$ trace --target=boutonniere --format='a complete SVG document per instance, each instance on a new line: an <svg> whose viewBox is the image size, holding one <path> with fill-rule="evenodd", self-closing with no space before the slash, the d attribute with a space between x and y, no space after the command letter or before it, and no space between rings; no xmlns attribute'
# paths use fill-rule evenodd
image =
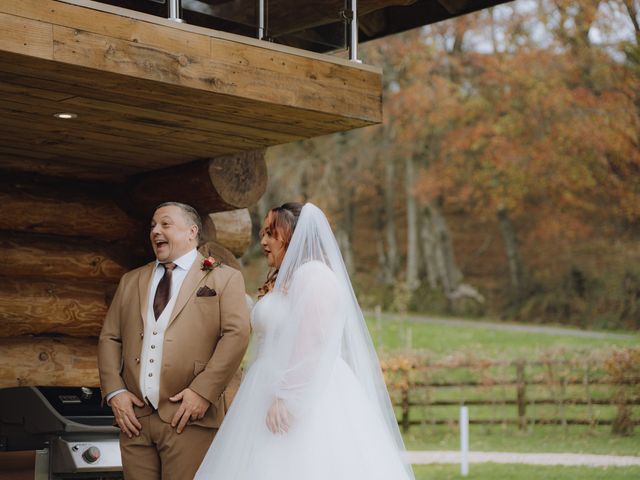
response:
<svg viewBox="0 0 640 480"><path fill-rule="evenodd" d="M213 257L210 256L205 258L202 262L201 269L203 271L210 271L217 267L221 266L222 264L221 262Z"/></svg>

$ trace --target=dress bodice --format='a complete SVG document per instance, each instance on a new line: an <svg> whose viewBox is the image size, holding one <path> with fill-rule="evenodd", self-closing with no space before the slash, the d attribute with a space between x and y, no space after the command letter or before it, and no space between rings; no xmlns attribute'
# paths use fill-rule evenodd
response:
<svg viewBox="0 0 640 480"><path fill-rule="evenodd" d="M268 332L273 332L273 329L276 329L281 320L275 312L278 311L273 303L278 302L277 295L272 293L268 293L256 302L252 310L251 315L251 322L253 334L256 342L257 351L258 355Z"/></svg>

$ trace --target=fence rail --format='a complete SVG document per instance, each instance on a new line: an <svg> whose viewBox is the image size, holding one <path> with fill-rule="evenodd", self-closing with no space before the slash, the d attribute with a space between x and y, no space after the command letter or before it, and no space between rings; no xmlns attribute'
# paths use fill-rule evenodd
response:
<svg viewBox="0 0 640 480"><path fill-rule="evenodd" d="M449 411L450 418L443 418L443 407L465 406L492 407L492 418L470 418L470 425L516 425L522 430L534 425L611 425L615 427L622 421L628 426L640 425L640 421L632 418L633 407L640 405L640 378L612 378L599 363L570 360L524 361L507 362L503 361L453 364L449 363L430 364L411 362L405 359L395 362L382 362L394 403L399 411L399 423L406 432L411 426L454 424L458 422L457 415ZM439 414L424 418L416 418L416 409L421 409L423 414L426 408L441 409ZM532 407L555 407L547 410L545 415L531 413ZM457 377L466 377L458 381L434 377ZM595 407L613 407L598 413ZM577 407L570 412L566 411L572 407Z"/></svg>

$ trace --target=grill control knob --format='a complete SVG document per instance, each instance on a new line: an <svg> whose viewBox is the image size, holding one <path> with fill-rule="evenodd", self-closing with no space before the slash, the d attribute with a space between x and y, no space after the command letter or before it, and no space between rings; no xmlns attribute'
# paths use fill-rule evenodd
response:
<svg viewBox="0 0 640 480"><path fill-rule="evenodd" d="M100 451L97 447L93 446L91 446L82 453L82 458L88 463L93 463L97 461L100 457Z"/></svg>
<svg viewBox="0 0 640 480"><path fill-rule="evenodd" d="M81 387L81 396L84 400L88 400L93 396L93 392L90 388L86 387Z"/></svg>

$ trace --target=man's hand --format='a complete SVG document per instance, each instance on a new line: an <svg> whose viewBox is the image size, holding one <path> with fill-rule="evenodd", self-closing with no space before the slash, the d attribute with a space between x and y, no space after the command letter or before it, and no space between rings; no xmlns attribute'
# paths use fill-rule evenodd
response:
<svg viewBox="0 0 640 480"><path fill-rule="evenodd" d="M142 426L135 415L133 408L133 404L139 407L143 407L145 404L133 394L127 390L117 394L109 401L117 424L124 433L130 438L134 435L138 436Z"/></svg>
<svg viewBox="0 0 640 480"><path fill-rule="evenodd" d="M184 390L174 396L169 398L170 401L175 402L181 402L179 407L171 422L171 426L175 428L177 426L177 433L180 434L184 429L190 419L195 421L203 418L211 403L211 402L194 391L189 388L185 388Z"/></svg>
<svg viewBox="0 0 640 480"><path fill-rule="evenodd" d="M272 404L267 414L266 421L267 426L270 431L275 434L280 434L288 432L291 421L291 416L287 409L283 400L276 398Z"/></svg>

